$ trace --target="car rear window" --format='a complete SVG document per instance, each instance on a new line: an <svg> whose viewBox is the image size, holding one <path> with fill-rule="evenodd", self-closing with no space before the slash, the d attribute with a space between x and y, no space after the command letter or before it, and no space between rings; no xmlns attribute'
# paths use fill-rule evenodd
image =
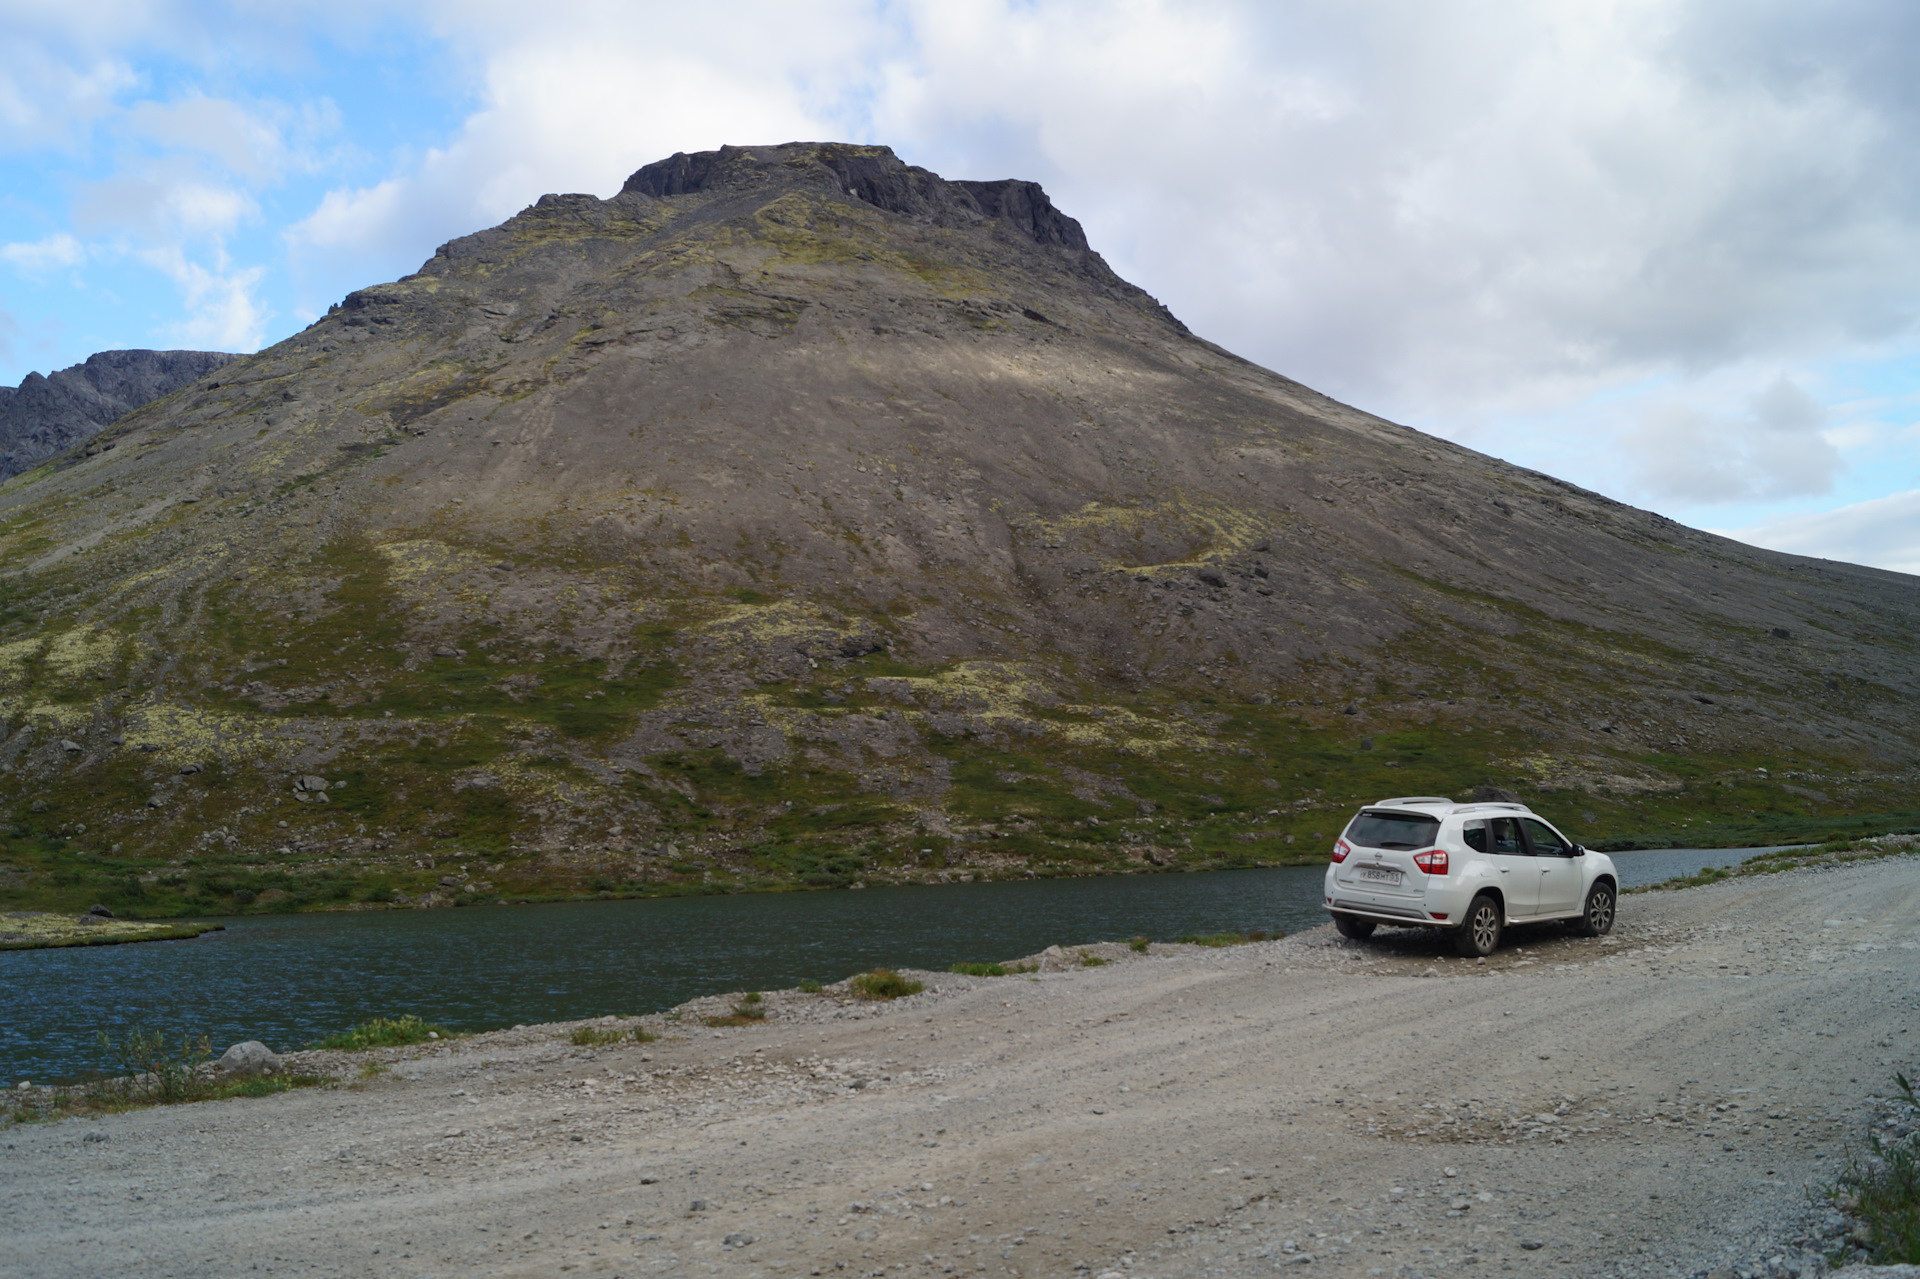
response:
<svg viewBox="0 0 1920 1279"><path fill-rule="evenodd" d="M1391 850L1408 850L1432 846L1441 825L1437 818L1415 814L1374 811L1364 811L1347 827L1346 836L1349 842L1358 846Z"/></svg>

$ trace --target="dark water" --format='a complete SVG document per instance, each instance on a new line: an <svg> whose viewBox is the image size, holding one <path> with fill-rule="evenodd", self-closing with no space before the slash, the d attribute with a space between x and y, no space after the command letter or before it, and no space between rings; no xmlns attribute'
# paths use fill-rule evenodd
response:
<svg viewBox="0 0 1920 1279"><path fill-rule="evenodd" d="M1006 959L1061 944L1222 931L1295 932L1327 922L1319 904L1323 866L1260 870L557 905L238 918L220 931L190 941L0 953L0 1079L73 1080L102 1065L95 1032L119 1033L133 1024L209 1035L216 1048L251 1037L286 1050L373 1016L412 1013L463 1031L669 1007L700 994L791 987L806 977L829 982L880 964L944 969L956 962ZM1758 849L1637 852L1614 855L1626 887L1737 861Z"/></svg>

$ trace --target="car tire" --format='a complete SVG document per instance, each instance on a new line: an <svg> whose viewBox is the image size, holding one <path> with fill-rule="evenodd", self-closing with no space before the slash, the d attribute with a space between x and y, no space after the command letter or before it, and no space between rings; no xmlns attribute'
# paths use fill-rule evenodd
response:
<svg viewBox="0 0 1920 1279"><path fill-rule="evenodd" d="M1483 894L1473 899L1460 925L1451 932L1455 951L1463 957L1485 957L1497 950L1503 930L1503 913L1497 900L1491 895Z"/></svg>
<svg viewBox="0 0 1920 1279"><path fill-rule="evenodd" d="M1590 889L1581 915L1571 922L1573 931L1581 936L1596 937L1609 933L1612 929L1616 913L1617 895L1613 886L1605 881L1598 881Z"/></svg>
<svg viewBox="0 0 1920 1279"><path fill-rule="evenodd" d="M1368 939L1377 927L1376 922L1345 914L1335 913L1332 918L1340 935L1351 940L1360 941Z"/></svg>

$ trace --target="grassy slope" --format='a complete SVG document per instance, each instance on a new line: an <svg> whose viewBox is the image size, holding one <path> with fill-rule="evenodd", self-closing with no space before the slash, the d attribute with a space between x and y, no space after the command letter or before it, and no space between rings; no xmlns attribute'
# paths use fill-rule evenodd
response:
<svg viewBox="0 0 1920 1279"><path fill-rule="evenodd" d="M1693 660L1623 635L1516 614L1515 638L1496 643L1432 618L1378 656L1365 711L1352 716L1312 694L1359 676L1319 671L1271 701L1233 701L1187 689L1124 690L1054 672L1046 680L986 682L972 668L914 669L879 651L851 661L822 661L807 678L764 683L732 703L804 737L839 725L907 722L919 742L914 758L798 749L782 764L754 768L732 744L684 731L680 747L609 765L645 713L677 707L695 725L714 696L700 626L719 607L761 607L766 599L655 599L633 583L633 623L614 661L570 652L564 610L542 643L475 618L429 631L378 549L349 537L317 550L306 573L326 585L299 602L264 605L238 586L213 587L165 626L149 611L125 610L111 627L71 625L90 593L77 574L9 585L0 609L0 713L39 727L23 744L94 728L78 761L10 787L0 839L0 906L75 911L97 902L140 918L380 905L820 887L953 875L999 876L1314 863L1357 804L1394 793L1463 796L1482 783L1514 787L1575 838L1601 848L1806 842L1920 823L1902 779L1859 771L1855 760L1771 752L1763 739L1738 754L1586 747L1517 712L1529 689L1551 689L1570 709ZM333 784L324 802L295 802L290 776L317 771ZM565 571L592 571L591 556L556 549L548 558ZM118 749L100 744L108 721L126 726ZM965 715L934 714L970 698Z"/></svg>

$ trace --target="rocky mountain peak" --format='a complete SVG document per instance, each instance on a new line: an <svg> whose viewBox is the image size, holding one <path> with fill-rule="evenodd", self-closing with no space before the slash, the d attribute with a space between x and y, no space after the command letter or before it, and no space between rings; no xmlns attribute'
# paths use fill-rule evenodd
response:
<svg viewBox="0 0 1920 1279"><path fill-rule="evenodd" d="M1037 244L1057 247L1075 253L1092 253L1080 222L1058 211L1039 183L1014 179L990 181L949 180L899 159L888 146L798 142L768 147L723 147L714 151L677 154L643 167L628 179L622 190L659 198L691 194L801 185L835 191L891 213L919 218L945 227L993 221Z"/></svg>

